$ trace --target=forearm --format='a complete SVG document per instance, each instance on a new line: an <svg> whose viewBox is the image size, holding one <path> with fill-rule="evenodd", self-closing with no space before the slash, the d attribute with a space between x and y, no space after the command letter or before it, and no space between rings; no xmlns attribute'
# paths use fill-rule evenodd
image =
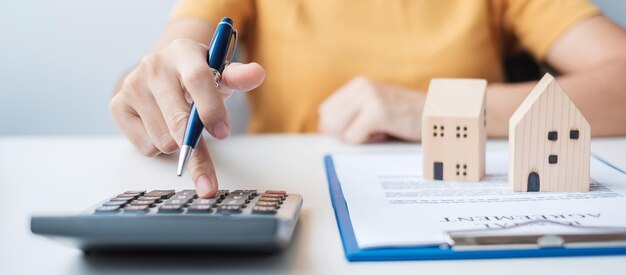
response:
<svg viewBox="0 0 626 275"><path fill-rule="evenodd" d="M573 101L587 119L591 126L593 136L603 136L626 135L626 60L616 59L584 71L569 73L556 78L558 83ZM508 122L509 118L533 88L536 82L528 82L516 84L504 84L498 83L489 85L487 97L487 124L488 135L492 137L506 137L508 133Z"/></svg>

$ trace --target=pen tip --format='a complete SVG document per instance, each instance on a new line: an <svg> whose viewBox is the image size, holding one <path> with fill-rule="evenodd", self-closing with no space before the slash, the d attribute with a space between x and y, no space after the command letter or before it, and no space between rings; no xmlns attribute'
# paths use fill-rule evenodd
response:
<svg viewBox="0 0 626 275"><path fill-rule="evenodd" d="M179 156L179 160L177 168L177 174L179 177L182 176L184 170L187 165L188 161L190 158L193 151L192 147L187 145L183 145L185 146L182 146L181 151Z"/></svg>

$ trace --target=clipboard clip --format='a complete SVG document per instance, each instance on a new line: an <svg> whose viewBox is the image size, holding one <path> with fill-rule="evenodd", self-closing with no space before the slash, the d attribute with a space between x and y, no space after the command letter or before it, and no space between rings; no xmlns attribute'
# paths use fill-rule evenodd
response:
<svg viewBox="0 0 626 275"><path fill-rule="evenodd" d="M584 226L575 225L551 220L534 220L532 221L516 224L509 227L489 229L447 231L444 233L448 245L452 250L461 251L500 250L533 249L558 248L589 248L626 246L626 227L606 227ZM532 229L530 234L527 228L534 225L547 225L553 226L552 229L558 229L562 231L547 231L542 234L541 230ZM515 232L521 231L526 233Z"/></svg>

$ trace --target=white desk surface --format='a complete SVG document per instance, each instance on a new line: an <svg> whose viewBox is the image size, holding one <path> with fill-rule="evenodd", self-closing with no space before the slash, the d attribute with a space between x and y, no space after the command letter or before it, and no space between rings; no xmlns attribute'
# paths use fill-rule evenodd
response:
<svg viewBox="0 0 626 275"><path fill-rule="evenodd" d="M279 135L275 136L244 136L232 137L225 141L211 142L212 155L217 167L221 188L232 189L283 189L304 195L304 206L293 242L289 248L281 253L267 256L148 255L102 256L84 256L80 251L32 234L29 228L29 216L34 213L80 211L113 194L132 189L190 189L193 185L188 177L178 178L174 175L176 156L146 158L137 153L126 140L118 136L90 137L4 137L0 139L0 273L7 274L98 274L119 273L178 274L196 273L337 274L497 274L620 274L626 274L626 256L435 261L365 262L350 263L345 259L329 195L322 158L328 152L360 150L415 149L420 145L398 143L361 146L348 146L331 138L312 135ZM597 139L592 142L592 152L626 170L626 138L608 139ZM489 141L488 148L506 148L505 141Z"/></svg>

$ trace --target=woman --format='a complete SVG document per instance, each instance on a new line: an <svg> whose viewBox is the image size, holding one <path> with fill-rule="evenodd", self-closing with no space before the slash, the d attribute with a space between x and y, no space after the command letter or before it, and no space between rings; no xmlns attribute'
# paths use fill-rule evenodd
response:
<svg viewBox="0 0 626 275"><path fill-rule="evenodd" d="M252 112L250 132L306 132L319 131L337 136L352 144L378 141L390 137L419 142L421 114L428 82L435 77L485 78L489 81L487 100L489 137L506 137L508 118L534 86L534 82L504 84L503 58L523 50L560 74L559 83L585 115L592 126L593 135L621 135L626 133L626 31L601 15L596 7L584 0L566 0L416 1L382 0L350 1L328 0L183 0L177 7L172 18L155 47L122 81L110 103L110 109L117 125L137 148L147 156L172 153L179 148L188 116L190 99L195 102L204 125L212 136L221 140L229 135L230 126L223 99L235 91L255 91L249 94ZM233 18L245 47L247 64L233 63L225 69L220 88L216 88L205 60L207 49L216 23L224 16ZM217 180L206 144L200 142L189 165L199 196L210 197L217 191Z"/></svg>

